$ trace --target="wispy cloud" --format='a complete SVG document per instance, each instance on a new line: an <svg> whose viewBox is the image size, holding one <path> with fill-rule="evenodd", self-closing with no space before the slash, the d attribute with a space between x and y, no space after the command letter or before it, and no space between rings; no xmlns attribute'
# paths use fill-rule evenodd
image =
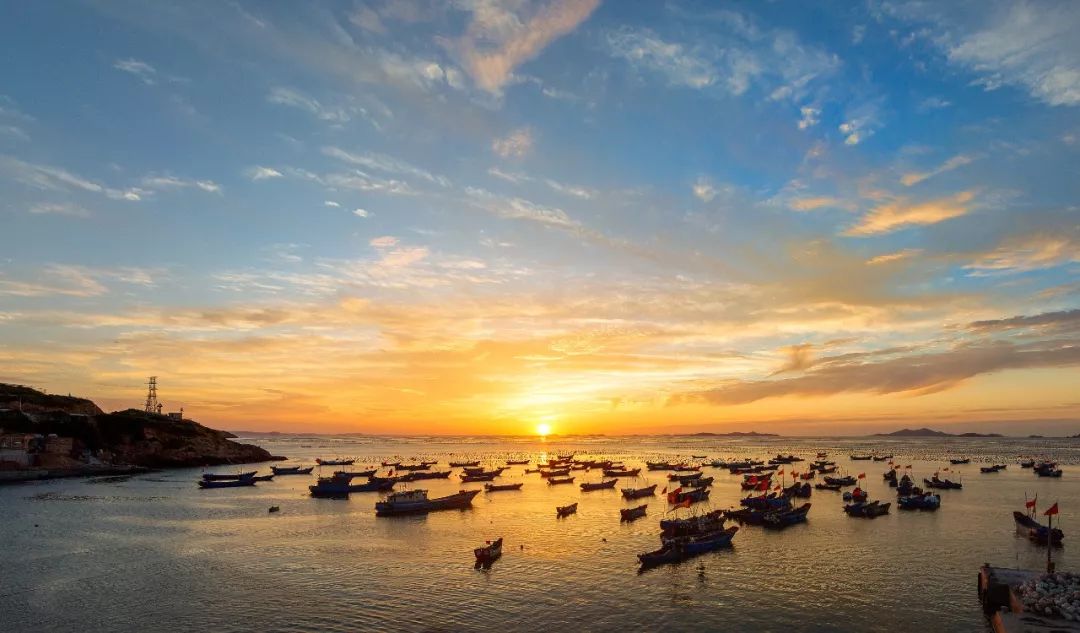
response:
<svg viewBox="0 0 1080 633"><path fill-rule="evenodd" d="M571 32L587 19L600 3L600 0L550 0L527 15L522 9L526 6L471 0L460 4L472 14L465 36L448 43L449 47L459 55L466 70L478 87L492 94L498 94L510 78L515 68L535 57L554 40Z"/></svg>
<svg viewBox="0 0 1080 633"><path fill-rule="evenodd" d="M157 70L151 65L145 62L132 58L115 60L113 67L117 69L135 76L145 84L150 85L157 83L158 79Z"/></svg>
<svg viewBox="0 0 1080 633"><path fill-rule="evenodd" d="M87 218L91 215L89 211L78 205L71 203L38 203L30 207L30 213L35 214L41 214L60 215L81 218Z"/></svg>
<svg viewBox="0 0 1080 633"><path fill-rule="evenodd" d="M651 30L625 27L608 35L607 41L611 54L643 68L663 75L670 84L698 89L712 85L720 79L720 72L708 55L699 51L689 50L681 44L664 40ZM756 66L747 66L738 74L731 77L731 85L733 94L741 94L748 86L747 74L758 71Z"/></svg>
<svg viewBox="0 0 1080 633"><path fill-rule="evenodd" d="M210 193L222 193L222 186L212 180L204 179L195 179L185 178L166 173L161 174L150 174L146 176L141 180L141 184L145 187L158 190L170 190L191 188Z"/></svg>
<svg viewBox="0 0 1080 633"><path fill-rule="evenodd" d="M323 154L342 161L348 163L394 175L418 177L426 181L445 187L451 186L450 180L444 177L435 175L430 172L393 157L375 153L356 153L347 151L337 147L330 146L322 148Z"/></svg>
<svg viewBox="0 0 1080 633"><path fill-rule="evenodd" d="M1071 3L1010 2L1002 4L984 27L959 34L947 47L949 61L968 68L980 77L978 82L990 91L1008 83L1024 88L1034 97L1051 105L1080 106L1080 49L1076 45L1075 33L1080 32L1080 14Z"/></svg>
<svg viewBox="0 0 1080 633"><path fill-rule="evenodd" d="M1075 225L1070 228L1064 228L1054 233L1038 233L1025 235L1011 236L994 249L980 255L972 262L964 267L976 275L982 275L1025 272L1055 267L1071 263L1080 262L1080 230Z"/></svg>
<svg viewBox="0 0 1080 633"><path fill-rule="evenodd" d="M932 177L948 172L969 164L975 159L971 155L959 154L950 158L937 167L925 172L913 172L905 173L901 178L901 183L906 186L912 186Z"/></svg>
<svg viewBox="0 0 1080 633"><path fill-rule="evenodd" d="M263 166L254 166L246 170L245 174L248 178L254 181L265 180L283 177L283 174L275 169Z"/></svg>
<svg viewBox="0 0 1080 633"><path fill-rule="evenodd" d="M505 137L497 138L492 142L492 150L498 155L504 158L519 158L524 156L531 152L534 142L532 130L526 127L515 130L510 133Z"/></svg>
<svg viewBox="0 0 1080 633"><path fill-rule="evenodd" d="M878 265L887 264L904 260L910 259L923 253L923 249L909 248L876 256L865 262L870 265Z"/></svg>
<svg viewBox="0 0 1080 633"><path fill-rule="evenodd" d="M115 200L138 201L150 192L137 187L129 188L114 188L103 185L95 181L75 174L64 169L52 166L30 163L8 156L0 156L0 177L6 176L22 184L36 189L50 191L82 191L100 194Z"/></svg>
<svg viewBox="0 0 1080 633"><path fill-rule="evenodd" d="M906 227L933 224L965 215L971 211L974 191L964 191L952 196L921 202L914 202L906 198L899 198L879 205L863 216L858 223L845 231L843 235L854 236L866 236L892 232Z"/></svg>

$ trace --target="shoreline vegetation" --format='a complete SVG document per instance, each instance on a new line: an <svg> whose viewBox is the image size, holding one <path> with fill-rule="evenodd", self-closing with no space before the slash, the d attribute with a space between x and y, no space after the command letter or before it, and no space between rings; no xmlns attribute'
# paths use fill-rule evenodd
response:
<svg viewBox="0 0 1080 633"><path fill-rule="evenodd" d="M209 428L191 420L132 409L106 413L89 399L45 393L25 386L0 383L0 483L6 483L66 477L130 475L158 469L228 465L285 460L260 447L233 441L234 434Z"/></svg>

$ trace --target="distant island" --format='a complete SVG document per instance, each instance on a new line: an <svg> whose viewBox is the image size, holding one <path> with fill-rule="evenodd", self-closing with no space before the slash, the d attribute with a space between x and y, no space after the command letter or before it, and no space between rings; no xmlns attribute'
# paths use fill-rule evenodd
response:
<svg viewBox="0 0 1080 633"><path fill-rule="evenodd" d="M149 469L251 463L282 459L257 446L232 441L232 433L208 428L179 414L165 415L135 409L106 413L90 400L78 397L47 394L29 387L0 383L0 482L71 476L140 472Z"/></svg>
<svg viewBox="0 0 1080 633"><path fill-rule="evenodd" d="M708 432L703 432L693 433L692 436L719 437L779 437L779 434L767 433L760 433L755 431L747 432L740 432L737 431L733 432L720 433Z"/></svg>
<svg viewBox="0 0 1080 633"><path fill-rule="evenodd" d="M927 428L917 429L903 429L889 433L880 433L874 434L874 436L889 437L1004 437L1003 435L995 433L984 434L984 433L967 432L959 434L953 434Z"/></svg>

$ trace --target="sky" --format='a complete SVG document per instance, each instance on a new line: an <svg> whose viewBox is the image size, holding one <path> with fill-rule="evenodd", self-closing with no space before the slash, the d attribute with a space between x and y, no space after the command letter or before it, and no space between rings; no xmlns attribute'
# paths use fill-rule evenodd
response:
<svg viewBox="0 0 1080 633"><path fill-rule="evenodd" d="M1023 434L1080 432L1080 38L1080 5L1071 1L602 2L598 0L498 0L333 2L90 1L10 3L0 29L0 380L89 397L109 410L143 405L146 377L156 375L164 407L221 429L436 434L530 433L544 423L557 433L736 431L852 435L914 426Z"/></svg>

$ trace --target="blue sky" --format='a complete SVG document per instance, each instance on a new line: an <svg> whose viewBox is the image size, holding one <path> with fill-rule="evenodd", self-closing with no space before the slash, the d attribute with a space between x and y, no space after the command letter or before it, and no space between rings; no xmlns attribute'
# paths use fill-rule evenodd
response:
<svg viewBox="0 0 1080 633"><path fill-rule="evenodd" d="M223 3L60 2L15 4L0 29L0 214L4 249L0 269L0 379L83 393L118 407L138 401L144 376L158 374L171 402L208 421L290 428L515 432L540 421L570 430L659 429L753 423L791 432L852 431L913 419L1051 429L1076 420L1080 161L1080 9L1072 2L652 3L464 1L459 2Z"/></svg>

